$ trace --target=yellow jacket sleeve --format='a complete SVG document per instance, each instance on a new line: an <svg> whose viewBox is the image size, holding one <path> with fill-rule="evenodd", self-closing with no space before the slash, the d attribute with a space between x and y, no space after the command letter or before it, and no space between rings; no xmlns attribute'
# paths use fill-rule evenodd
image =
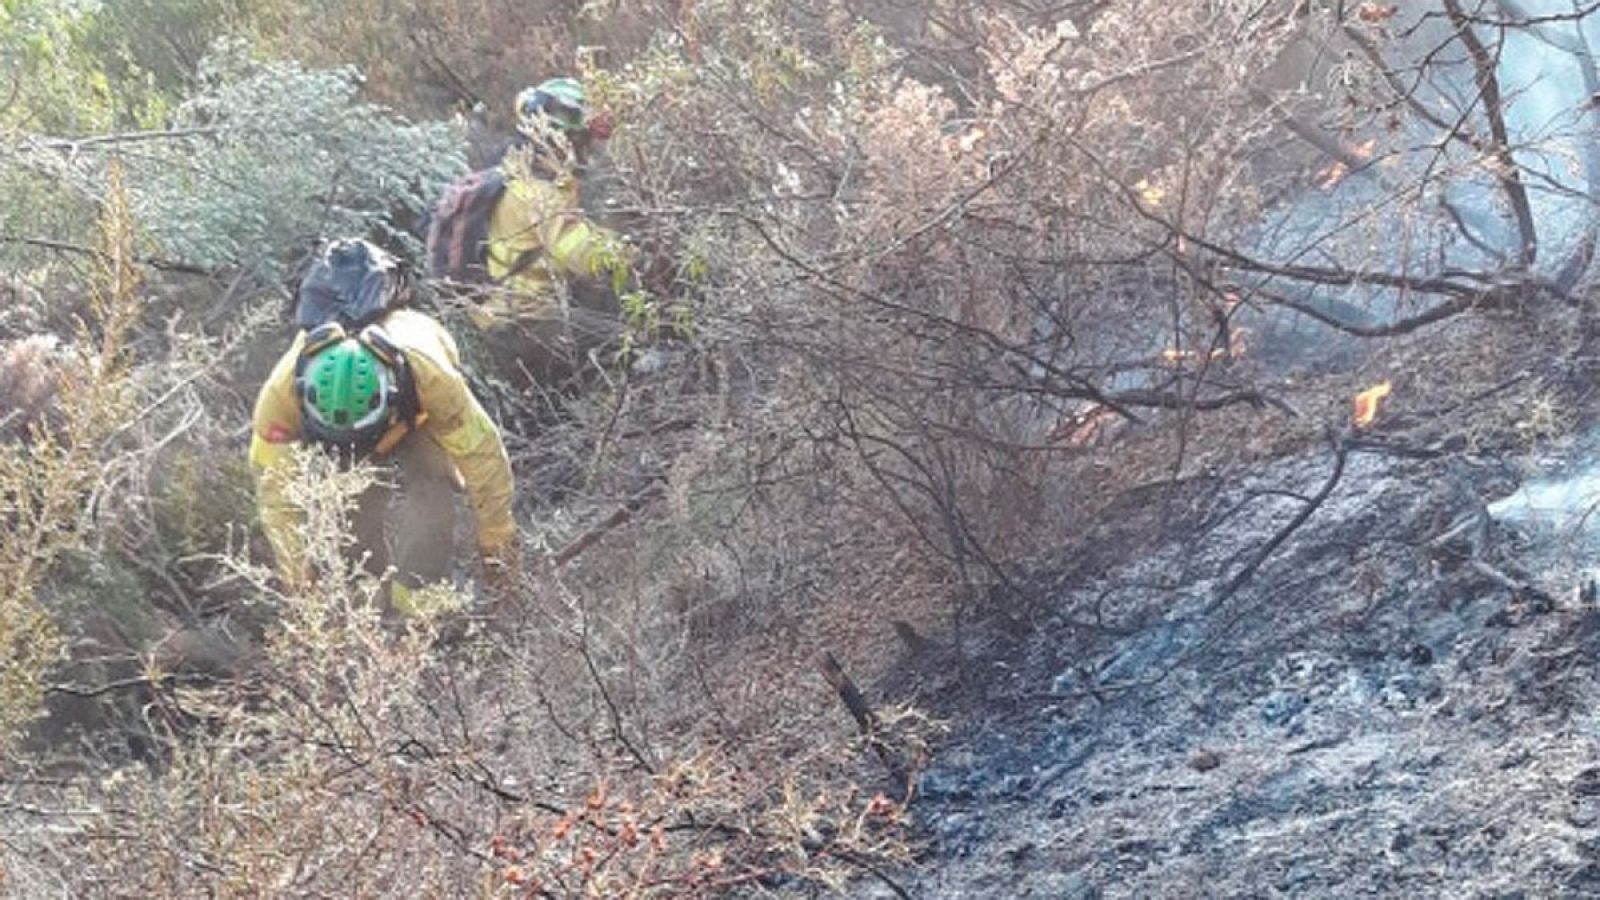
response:
<svg viewBox="0 0 1600 900"><path fill-rule="evenodd" d="M294 367L304 341L302 333L278 361L257 396L252 418L252 431L249 459L257 478L257 498L260 521L273 550L280 576L290 585L301 584L308 575L302 540L300 515L287 498L287 480L290 475L290 449L301 434L301 419L293 389Z"/></svg>
<svg viewBox="0 0 1600 900"><path fill-rule="evenodd" d="M480 551L489 556L497 556L513 544L516 532L512 511L513 477L500 432L469 389L459 370L429 354L418 352L408 354L416 382L419 404L428 417L420 430L443 448L462 477L474 515Z"/></svg>
<svg viewBox="0 0 1600 900"><path fill-rule="evenodd" d="M578 200L576 183L568 175L553 181L527 177L510 180L505 193L492 212L489 227L488 272L497 281L516 273L515 282L527 266L518 264L530 256L546 261L549 268L567 277L586 278L596 276L601 248L621 246L617 235L592 223L583 213Z"/></svg>

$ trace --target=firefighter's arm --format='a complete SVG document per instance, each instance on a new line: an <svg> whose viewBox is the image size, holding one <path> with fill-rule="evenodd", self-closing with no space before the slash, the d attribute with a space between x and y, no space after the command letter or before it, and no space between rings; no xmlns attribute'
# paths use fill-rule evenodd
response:
<svg viewBox="0 0 1600 900"><path fill-rule="evenodd" d="M474 515L479 549L486 559L501 559L515 555L516 531L512 513L513 477L500 432L473 395L459 372L421 353L409 354L416 380L419 404L428 417L422 429L445 450L462 477Z"/></svg>
<svg viewBox="0 0 1600 900"><path fill-rule="evenodd" d="M308 573L301 532L301 517L287 496L288 481L292 473L290 462L291 449L300 436L301 426L299 409L293 393L294 364L300 353L301 339L297 339L286 354L277 363L258 394L252 418L252 431L249 460L257 478L257 499L260 521L272 548L280 577L291 587L303 584Z"/></svg>
<svg viewBox="0 0 1600 900"><path fill-rule="evenodd" d="M529 191L529 204L533 209L533 221L538 224L539 242L556 268L569 277L588 278L607 276L620 265L625 269L630 262L628 246L617 233L597 225L586 216L579 202L579 189L572 175L564 174L552 181L521 182Z"/></svg>
<svg viewBox="0 0 1600 900"><path fill-rule="evenodd" d="M625 272L631 261L631 254L627 244L614 232L594 224L580 212L566 211L551 215L542 222L542 242L548 249L549 258L564 274L581 278L606 277L620 265Z"/></svg>

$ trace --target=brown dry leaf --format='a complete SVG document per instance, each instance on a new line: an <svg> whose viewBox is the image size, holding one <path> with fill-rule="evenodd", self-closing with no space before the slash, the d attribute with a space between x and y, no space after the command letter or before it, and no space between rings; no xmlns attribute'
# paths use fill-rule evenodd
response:
<svg viewBox="0 0 1600 900"><path fill-rule="evenodd" d="M1380 24L1396 16L1399 10L1399 6L1385 6L1368 2L1359 5L1356 11L1357 18L1363 22L1370 24Z"/></svg>

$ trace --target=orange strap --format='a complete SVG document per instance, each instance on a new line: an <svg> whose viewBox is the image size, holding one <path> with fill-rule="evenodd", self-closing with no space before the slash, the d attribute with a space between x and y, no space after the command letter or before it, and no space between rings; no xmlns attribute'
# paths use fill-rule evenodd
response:
<svg viewBox="0 0 1600 900"><path fill-rule="evenodd" d="M424 411L418 413L412 423L402 421L391 426L380 439L374 449L375 455L386 455L396 447L400 441L410 433L415 428L419 428L427 422L428 414Z"/></svg>

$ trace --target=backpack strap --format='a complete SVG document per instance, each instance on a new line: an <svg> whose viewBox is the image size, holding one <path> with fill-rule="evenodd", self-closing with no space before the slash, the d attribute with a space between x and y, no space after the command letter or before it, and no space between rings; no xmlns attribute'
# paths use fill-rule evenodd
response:
<svg viewBox="0 0 1600 900"><path fill-rule="evenodd" d="M330 321L317 326L308 332L294 366L295 391L297 396L303 396L303 387L301 380L309 360L324 348L344 340L347 335L343 327L337 322Z"/></svg>
<svg viewBox="0 0 1600 900"><path fill-rule="evenodd" d="M366 326L358 334L356 338L385 364L392 376L390 395L394 422L371 447L371 452L380 456L389 452L405 436L427 422L427 414L421 407L414 372L405 353L377 323ZM294 390L297 400L303 404L306 396L304 373L309 361L320 351L347 338L348 334L338 322L329 322L312 329L307 335L294 366ZM318 436L308 431L308 436L315 440Z"/></svg>
<svg viewBox="0 0 1600 900"><path fill-rule="evenodd" d="M542 258L548 255L548 248L541 247L539 249L524 251L503 275L496 279L490 279L495 285L505 285L522 274ZM545 165L540 165L536 162L530 169L533 179L549 184L555 184L558 174Z"/></svg>
<svg viewBox="0 0 1600 900"><path fill-rule="evenodd" d="M357 338L386 364L395 377L395 404L396 418L410 429L414 429L419 425L422 414L414 373L404 352L377 323L366 326Z"/></svg>

